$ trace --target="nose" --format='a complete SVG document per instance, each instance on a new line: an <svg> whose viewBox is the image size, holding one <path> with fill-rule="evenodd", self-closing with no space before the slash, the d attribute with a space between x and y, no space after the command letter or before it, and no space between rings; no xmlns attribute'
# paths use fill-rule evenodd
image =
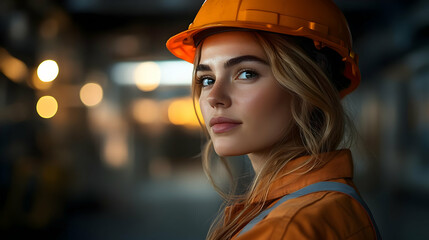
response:
<svg viewBox="0 0 429 240"><path fill-rule="evenodd" d="M231 104L230 91L229 87L230 88L229 84L225 81L218 79L214 84L210 90L209 94L207 96L207 100L211 107L214 108L226 108L230 106Z"/></svg>

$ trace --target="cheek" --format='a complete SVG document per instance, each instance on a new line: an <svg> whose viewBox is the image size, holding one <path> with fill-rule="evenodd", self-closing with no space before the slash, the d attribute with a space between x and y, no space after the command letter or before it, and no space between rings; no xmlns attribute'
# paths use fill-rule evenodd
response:
<svg viewBox="0 0 429 240"><path fill-rule="evenodd" d="M290 106L290 95L285 91L279 88L269 87L249 94L248 97L241 103L247 106L244 113L252 125L252 127L256 132L269 138L277 139L282 134L289 124L291 119Z"/></svg>
<svg viewBox="0 0 429 240"><path fill-rule="evenodd" d="M258 116L269 119L278 116L282 116L289 115L289 107L290 99L289 94L281 89L280 89L273 86L269 87L256 89L252 91L247 91L246 93L242 94L241 98L237 98L237 101L240 101L241 105L245 105L245 113L251 113L254 117Z"/></svg>
<svg viewBox="0 0 429 240"><path fill-rule="evenodd" d="M199 101L199 105L202 116L205 123L208 123L210 115L210 111L211 107L207 102L203 96L200 96ZM207 127L207 124L206 125Z"/></svg>

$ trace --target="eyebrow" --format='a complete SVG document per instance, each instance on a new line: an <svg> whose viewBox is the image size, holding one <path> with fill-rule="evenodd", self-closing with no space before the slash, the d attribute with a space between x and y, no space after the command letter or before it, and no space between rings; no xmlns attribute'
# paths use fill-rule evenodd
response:
<svg viewBox="0 0 429 240"><path fill-rule="evenodd" d="M241 56L229 59L224 65L224 68L229 68L242 62L250 61L254 62L258 62L263 64L265 65L269 65L268 62L258 57L251 55L245 55ZM200 64L196 67L196 71L211 71L211 69L209 65L204 64Z"/></svg>

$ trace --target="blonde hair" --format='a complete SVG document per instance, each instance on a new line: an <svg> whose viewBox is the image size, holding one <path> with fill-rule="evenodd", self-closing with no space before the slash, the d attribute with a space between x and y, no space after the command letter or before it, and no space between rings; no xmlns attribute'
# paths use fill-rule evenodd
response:
<svg viewBox="0 0 429 240"><path fill-rule="evenodd" d="M292 96L290 105L285 107L291 110L293 122L287 130L283 139L274 146L259 174L256 175L246 194L238 195L224 193L215 182L211 172L211 164L214 154L212 141L209 139L203 150L203 168L214 187L226 200L226 205L231 205L239 202L245 205L243 210L234 217L225 221L224 215L220 214L210 229L207 238L211 240L224 239L230 239L252 219L272 202L267 202L268 188L274 180L292 173L306 173L322 164L321 159L317 158L317 154L335 151L342 141L347 120L340 101L339 90L342 87L334 83L343 81L335 78L343 73L335 75L337 70L326 55L315 49L313 45L306 43L307 39L265 32L252 31L267 55L274 77ZM198 100L201 90L200 86L196 83L195 68L200 60L201 44L198 45L194 62L194 78L192 86L192 91L194 102ZM312 156L298 167L280 175L281 170L293 159L306 155ZM225 167L229 174L232 181L232 172L226 159L222 157L217 157ZM206 128L202 126L204 132L208 135ZM342 64L340 60L336 64Z"/></svg>

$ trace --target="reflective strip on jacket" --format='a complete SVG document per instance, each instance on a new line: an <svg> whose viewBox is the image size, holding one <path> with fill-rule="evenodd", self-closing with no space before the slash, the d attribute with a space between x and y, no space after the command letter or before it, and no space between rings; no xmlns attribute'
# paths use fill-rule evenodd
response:
<svg viewBox="0 0 429 240"><path fill-rule="evenodd" d="M260 222L248 231L240 236L236 235L233 239L236 240L259 239L263 240L318 239L327 239L331 240L340 239L354 240L361 239L376 240L376 234L368 214L356 200L342 193L334 192L316 192L301 197L289 200L274 209ZM347 184L355 188L352 181L353 173L353 165L350 150L341 150L336 152L333 158L328 161L321 167L304 174L296 174L288 175L277 180L270 186L270 190L267 201L274 201L271 206L279 199L284 196L316 182L327 181L334 181ZM226 220L233 218L243 207L240 203L229 207L225 210ZM308 156L291 161L283 170L286 172L295 167L308 158Z"/></svg>

